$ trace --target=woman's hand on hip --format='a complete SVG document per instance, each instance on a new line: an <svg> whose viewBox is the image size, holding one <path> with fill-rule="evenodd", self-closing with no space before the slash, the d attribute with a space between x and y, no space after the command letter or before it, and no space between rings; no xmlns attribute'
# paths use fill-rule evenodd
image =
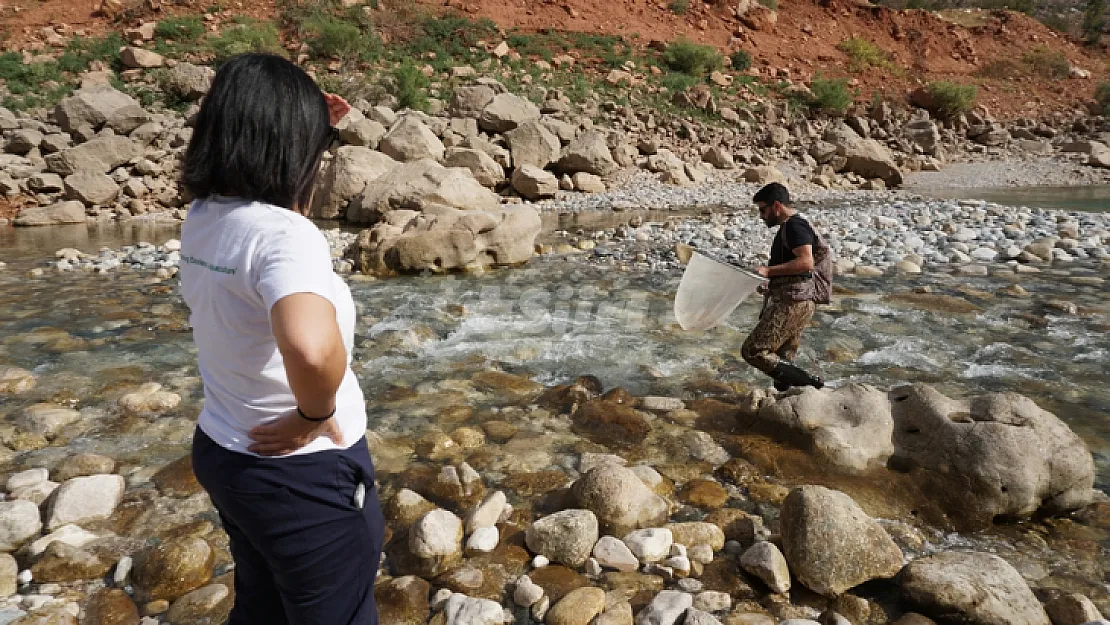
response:
<svg viewBox="0 0 1110 625"><path fill-rule="evenodd" d="M343 436L334 418L318 423L306 420L293 410L273 421L255 427L249 433L250 438L255 442L248 447L249 451L264 456L277 456L290 454L302 448L321 436L327 436L339 446L344 446Z"/></svg>
<svg viewBox="0 0 1110 625"><path fill-rule="evenodd" d="M351 108L350 104L342 97L334 94L326 93L325 100L328 106L331 126L334 126L350 112Z"/></svg>

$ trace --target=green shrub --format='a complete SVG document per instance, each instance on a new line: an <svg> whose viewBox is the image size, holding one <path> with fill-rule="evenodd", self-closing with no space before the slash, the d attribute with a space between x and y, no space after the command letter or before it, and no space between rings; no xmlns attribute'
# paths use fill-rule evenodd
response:
<svg viewBox="0 0 1110 625"><path fill-rule="evenodd" d="M1009 58L995 59L983 65L977 72L980 77L987 78L1008 80L1020 77L1025 71L1022 65L1018 62Z"/></svg>
<svg viewBox="0 0 1110 625"><path fill-rule="evenodd" d="M689 8L688 0L671 0L668 6L672 13L679 15L685 15Z"/></svg>
<svg viewBox="0 0 1110 625"><path fill-rule="evenodd" d="M467 61L476 56L472 49L477 49L479 41L487 41L498 37L498 28L490 19L473 20L465 16L453 14L438 16L424 16L418 20L415 34L407 38L405 49L411 56L423 56L430 52L435 54L439 64L446 66L452 63L452 59L460 61Z"/></svg>
<svg viewBox="0 0 1110 625"><path fill-rule="evenodd" d="M1104 109L1104 115L1110 116L1110 83L1106 82L1102 82L1097 86L1095 93L1095 97L1098 102Z"/></svg>
<svg viewBox="0 0 1110 625"><path fill-rule="evenodd" d="M1046 47L1039 47L1025 53L1022 57L1022 62L1029 66L1033 73L1046 78L1057 79L1068 78L1071 65L1067 57L1062 52L1050 50Z"/></svg>
<svg viewBox="0 0 1110 625"><path fill-rule="evenodd" d="M661 76L660 84L672 93L682 92L702 82L698 79L683 73L668 73Z"/></svg>
<svg viewBox="0 0 1110 625"><path fill-rule="evenodd" d="M316 18L309 21L303 26L303 36L315 58L328 57L348 58L360 54L364 39L362 33L357 25L342 21L336 18L328 16Z"/></svg>
<svg viewBox="0 0 1110 625"><path fill-rule="evenodd" d="M279 40L277 28L273 23L263 22L248 18L239 18L236 23L223 30L218 37L209 40L208 45L217 64L221 64L232 57L241 54L253 52L268 52L278 54L283 53Z"/></svg>
<svg viewBox="0 0 1110 625"><path fill-rule="evenodd" d="M117 33L112 33L100 38L88 38L76 37L70 40L65 51L58 57L57 64L64 71L72 73L81 73L89 69L92 63L99 61L112 68L120 67L119 50L124 44L122 37Z"/></svg>
<svg viewBox="0 0 1110 625"><path fill-rule="evenodd" d="M946 81L938 81L929 84L926 89L934 105L934 113L944 117L952 117L970 111L974 106L978 93L978 87L974 85L964 84Z"/></svg>
<svg viewBox="0 0 1110 625"><path fill-rule="evenodd" d="M730 56L731 66L734 71L746 71L751 67L752 61L750 54L744 50L735 50Z"/></svg>
<svg viewBox="0 0 1110 625"><path fill-rule="evenodd" d="M1082 27L1084 38L1090 45L1098 45L1101 41L1103 30L1106 24L1105 9L1105 0L1088 0L1083 14Z"/></svg>
<svg viewBox="0 0 1110 625"><path fill-rule="evenodd" d="M160 38L173 40L179 42L196 42L206 33L205 25L200 17L194 16L168 17L160 21L157 25L155 33Z"/></svg>
<svg viewBox="0 0 1110 625"><path fill-rule="evenodd" d="M415 110L427 110L428 100L426 91L429 81L420 68L410 61L402 64L393 70L392 74L393 82L393 93L398 99L400 108L409 108Z"/></svg>
<svg viewBox="0 0 1110 625"><path fill-rule="evenodd" d="M691 76L702 77L721 66L722 58L715 48L683 40L669 45L663 55L663 61L671 69Z"/></svg>
<svg viewBox="0 0 1110 625"><path fill-rule="evenodd" d="M854 100L854 94L849 90L846 79L825 79L817 77L811 83L810 88L812 95L808 103L811 108L830 113L841 113L847 110L852 104Z"/></svg>
<svg viewBox="0 0 1110 625"><path fill-rule="evenodd" d="M872 67L883 68L890 68L892 65L888 54L871 41L860 37L853 37L843 41L837 45L837 49L845 53L849 58L849 70L855 72L862 72Z"/></svg>

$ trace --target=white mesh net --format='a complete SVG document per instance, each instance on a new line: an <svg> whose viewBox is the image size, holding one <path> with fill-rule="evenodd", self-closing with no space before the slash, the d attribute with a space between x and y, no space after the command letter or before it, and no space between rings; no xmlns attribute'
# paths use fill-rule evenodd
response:
<svg viewBox="0 0 1110 625"><path fill-rule="evenodd" d="M704 330L714 327L735 310L742 301L757 290L758 286L766 280L760 276L710 258L695 252L690 259L675 296L674 311L677 321L684 330Z"/></svg>

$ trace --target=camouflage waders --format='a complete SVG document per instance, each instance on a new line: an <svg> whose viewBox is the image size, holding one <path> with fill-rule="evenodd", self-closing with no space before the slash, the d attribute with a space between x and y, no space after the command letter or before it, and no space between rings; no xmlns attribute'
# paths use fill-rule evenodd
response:
<svg viewBox="0 0 1110 625"><path fill-rule="evenodd" d="M775 377L774 371L781 361L792 361L799 347L802 334L814 314L816 304L812 301L789 301L773 290L765 299L758 323L743 344L741 353L744 360L770 376Z"/></svg>

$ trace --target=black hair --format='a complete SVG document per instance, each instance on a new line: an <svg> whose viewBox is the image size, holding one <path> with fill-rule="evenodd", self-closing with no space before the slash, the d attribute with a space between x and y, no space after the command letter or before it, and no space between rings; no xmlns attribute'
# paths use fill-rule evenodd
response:
<svg viewBox="0 0 1110 625"><path fill-rule="evenodd" d="M332 135L328 105L321 90L307 74L293 63L279 56L264 54L245 54L231 58L218 72L197 116L192 137L185 155L182 182L187 192L198 198L220 195L267 203L287 208L308 208L322 155L329 146Z"/></svg>
<svg viewBox="0 0 1110 625"><path fill-rule="evenodd" d="M782 184L775 181L764 186L753 196L753 203L772 205L777 202L789 207L792 203L788 189Z"/></svg>

